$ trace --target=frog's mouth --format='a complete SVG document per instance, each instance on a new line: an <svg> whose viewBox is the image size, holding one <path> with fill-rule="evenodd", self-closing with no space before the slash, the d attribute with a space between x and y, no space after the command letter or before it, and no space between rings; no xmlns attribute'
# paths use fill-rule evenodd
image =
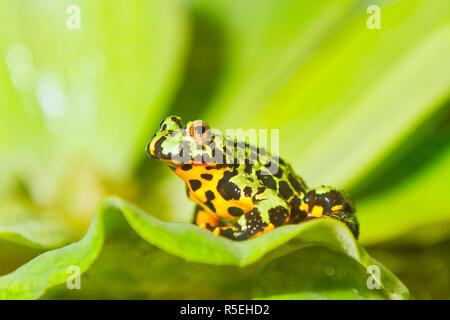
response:
<svg viewBox="0 0 450 320"><path fill-rule="evenodd" d="M146 151L150 156L153 159L167 163L176 166L180 166L184 164L191 163L193 162L190 156L188 160L180 158L180 154L174 154L170 151L164 154L164 149L162 146L164 142L168 139L166 135L157 136L157 134L155 134L154 138L150 140L146 147Z"/></svg>
<svg viewBox="0 0 450 320"><path fill-rule="evenodd" d="M163 135L164 136L157 137L156 134L155 135L148 143L146 147L146 151L150 156L150 157L154 159L159 160L170 162L173 162L172 155L170 152L166 154L163 153L162 143L166 140L167 140L167 137Z"/></svg>

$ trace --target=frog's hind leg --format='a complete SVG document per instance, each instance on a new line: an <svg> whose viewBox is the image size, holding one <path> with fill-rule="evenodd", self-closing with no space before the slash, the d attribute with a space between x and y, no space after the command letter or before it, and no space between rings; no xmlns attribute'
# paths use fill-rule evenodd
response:
<svg viewBox="0 0 450 320"><path fill-rule="evenodd" d="M274 191L270 189L266 189L265 191L255 196L255 201L256 203L250 211L241 216L234 224L227 226L217 226L211 230L214 234L223 236L233 240L246 240L274 229L284 224L288 221L290 212L288 204L282 199L278 197Z"/></svg>
<svg viewBox="0 0 450 320"><path fill-rule="evenodd" d="M323 186L319 188L309 190L304 197L301 204L300 209L307 212L309 218L331 217L339 220L345 223L357 240L359 234L359 224L354 214L355 210L353 205L351 199L342 192L338 191L333 188Z"/></svg>

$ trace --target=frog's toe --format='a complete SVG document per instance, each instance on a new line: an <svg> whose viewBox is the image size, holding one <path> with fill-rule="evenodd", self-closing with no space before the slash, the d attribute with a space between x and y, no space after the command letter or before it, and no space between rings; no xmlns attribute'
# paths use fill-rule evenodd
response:
<svg viewBox="0 0 450 320"><path fill-rule="evenodd" d="M349 215L348 213L344 212L339 212L332 214L331 217L339 220L345 223L346 225L350 230L356 239L358 239L359 235L359 224L356 217L353 214Z"/></svg>

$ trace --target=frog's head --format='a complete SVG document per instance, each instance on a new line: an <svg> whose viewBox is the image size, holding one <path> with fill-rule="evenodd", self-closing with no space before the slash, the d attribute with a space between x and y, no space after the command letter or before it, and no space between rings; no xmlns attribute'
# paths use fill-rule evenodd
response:
<svg viewBox="0 0 450 320"><path fill-rule="evenodd" d="M179 116L170 116L161 121L159 130L147 144L146 151L152 158L170 163L176 165L186 164L217 163L218 150L222 150L223 145L220 132L209 128L207 124L201 120L197 120L189 122L184 126Z"/></svg>

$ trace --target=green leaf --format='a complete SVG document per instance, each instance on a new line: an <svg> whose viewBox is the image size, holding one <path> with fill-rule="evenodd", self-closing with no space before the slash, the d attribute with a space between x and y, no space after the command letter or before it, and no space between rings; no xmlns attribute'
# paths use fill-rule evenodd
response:
<svg viewBox="0 0 450 320"><path fill-rule="evenodd" d="M119 219L114 227L108 223L106 240L100 254L92 265L80 278L81 290L68 290L65 282L49 290L41 297L44 299L176 299L250 299L252 286L265 261L259 262L246 267L241 267L229 265L212 265L192 262L170 254L161 250L139 237L134 230L130 228L122 214L116 213Z"/></svg>
<svg viewBox="0 0 450 320"><path fill-rule="evenodd" d="M381 286L377 287L369 281L372 289L368 287L367 283L370 275L363 266L344 254L323 247L309 246L302 249L295 251L268 263L259 276L253 290L254 298L259 299L381 299L389 298L389 291ZM402 298L399 296L390 298Z"/></svg>
<svg viewBox="0 0 450 320"><path fill-rule="evenodd" d="M19 207L23 210L51 213L55 219L64 218L70 232L85 233L97 204L114 186L110 183L129 179L141 158L148 138L163 116L180 79L189 30L184 7L176 1L151 0L126 3L122 1L78 1L74 4L44 0L31 8L28 2L7 0L0 3L0 54L1 58L0 89L0 190L3 215L10 215L9 207ZM71 5L80 8L81 29L69 29L66 25L74 11L70 11ZM17 184L24 189L25 197L17 197Z"/></svg>
<svg viewBox="0 0 450 320"><path fill-rule="evenodd" d="M263 235L247 241L238 242L215 236L210 232L199 228L191 224L162 222L143 212L124 201L117 198L109 198L104 201L84 238L76 243L42 254L10 274L0 277L0 299L32 299L40 297L46 290L54 286L65 282L68 277L67 271L69 266L74 265L79 266L81 273L86 272L99 255L108 232L117 236L114 230L124 222L122 215L135 232L146 241L166 252L189 261L215 265L224 265L247 266L261 259L273 259L312 242L325 245L352 258L356 262L366 267L374 262L354 239L350 231L339 221L332 219L318 219L297 225L285 226ZM408 291L395 276L387 272L388 277L379 280L381 285L392 295L403 297L407 297Z"/></svg>
<svg viewBox="0 0 450 320"><path fill-rule="evenodd" d="M143 151L148 135L148 126L158 123L177 84L186 44L187 30L184 8L175 1L149 1L124 3L120 1L78 1L76 5L80 9L81 29L69 29L66 25L71 15L68 11L70 3L43 0L34 8L30 8L27 1L8 1L2 1L0 13L1 55L6 58L5 70L0 77L0 102L2 110L0 121L0 145L8 151L2 158L13 168L29 167L26 175L27 179L38 178L35 170L49 170L69 161L78 162L73 157L85 154L100 167L97 169L108 176L127 177L136 161L136 146ZM51 96L51 92L57 92L58 96Z"/></svg>
<svg viewBox="0 0 450 320"><path fill-rule="evenodd" d="M0 194L5 208L20 206L24 210L48 211L65 218L72 230L85 232L98 201L106 195L114 182L130 178L142 155L149 136L166 112L170 100L178 85L183 65L189 30L185 9L178 1L94 1L82 0L73 4L62 1L43 0L31 8L27 1L6 0L0 3L0 68L0 146L2 153L0 160ZM69 29L67 24L75 11L68 10L74 6L79 8L81 22L80 29ZM16 183L24 186L27 199L17 198ZM9 214L9 210L2 208L1 214ZM29 207L26 200L33 204Z"/></svg>
<svg viewBox="0 0 450 320"><path fill-rule="evenodd" d="M408 232L416 232L420 235L404 237L401 241L406 242L425 243L448 237L448 225L450 221L450 199L448 195L448 181L450 181L450 148L443 149L440 155L431 161L427 167L415 174L409 177L408 183L403 183L398 187L391 190L387 190L358 203L358 210L362 213L358 215L361 226L361 241L366 244L391 240ZM436 231L433 225L440 225L445 227L444 233ZM432 234L427 233L425 237L426 227L432 227Z"/></svg>
<svg viewBox="0 0 450 320"><path fill-rule="evenodd" d="M67 226L52 219L47 219L28 212L10 212L9 214L0 215L0 240L4 240L31 248L42 250L62 246L75 239L75 235L68 230Z"/></svg>

